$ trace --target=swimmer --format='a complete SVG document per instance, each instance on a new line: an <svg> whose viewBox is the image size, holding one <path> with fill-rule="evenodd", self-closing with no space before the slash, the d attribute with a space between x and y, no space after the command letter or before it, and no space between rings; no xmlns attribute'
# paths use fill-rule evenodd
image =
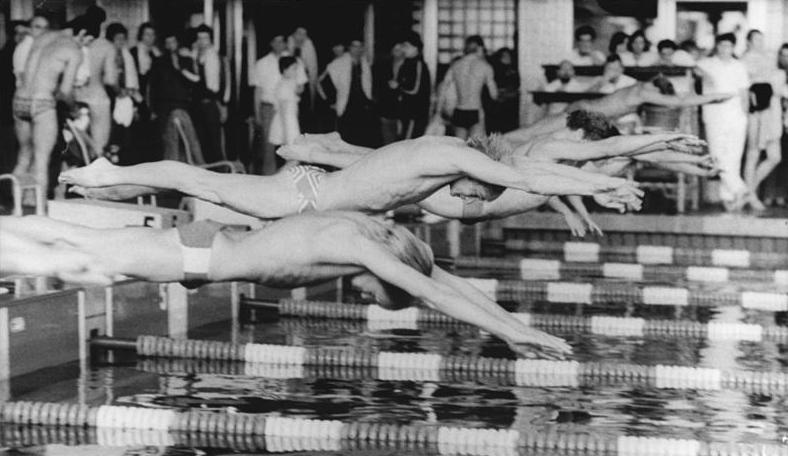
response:
<svg viewBox="0 0 788 456"><path fill-rule="evenodd" d="M639 82L631 86L620 89L609 95L597 99L576 101L568 106L565 112L568 113L578 110L583 110L597 112L611 119L616 119L628 114L636 113L641 104L651 104L668 107L689 107L726 101L735 95L731 93L716 93L700 95L691 94L677 95L672 85L667 78L660 76L649 81ZM545 117L529 126L508 133L503 137L512 143L518 145L528 141L535 137L556 132L565 128L565 113L559 113Z"/></svg>
<svg viewBox="0 0 788 456"><path fill-rule="evenodd" d="M428 307L460 320L477 326L505 340L516 349L523 351L526 345L538 345L560 353L570 353L570 348L563 340L526 326L468 282L435 266L431 249L405 228L355 212L324 212L297 215L272 222L262 229L242 231L210 221L200 221L167 230L139 227L112 229L94 229L38 216L16 217L0 217L0 241L9 236L23 237L44 247L58 244L68 246L92 258L92 271L100 272L105 279L121 275L154 282L184 281L189 287L209 282L248 281L275 287L299 287L351 275L351 284L386 308L397 309L412 305L415 297ZM24 257L28 253L15 250L13 255L4 251L4 256L13 268L2 272L30 273L25 264L14 263L14 257ZM82 259L77 257L73 268L83 267ZM73 267L60 264L64 271Z"/></svg>
<svg viewBox="0 0 788 456"><path fill-rule="evenodd" d="M18 178L30 174L43 189L48 189L48 175L49 159L58 137L58 123L56 111L56 104L59 99L69 104L73 102L74 86L78 69L84 58L80 49L91 42L99 33L100 22L87 14L76 18L67 25L67 30L46 32L34 40L28 56L22 77L13 99L13 107L16 135L20 146L18 162L13 172Z"/></svg>
<svg viewBox="0 0 788 456"><path fill-rule="evenodd" d="M485 88L494 101L498 96L498 90L495 82L494 71L487 58L483 39L477 35L468 37L465 41L465 55L453 63L449 69L444 79L449 87L454 87L457 103L451 118L451 122L457 137L464 139L485 134L483 105L482 96Z"/></svg>
<svg viewBox="0 0 788 456"><path fill-rule="evenodd" d="M102 158L85 167L61 173L60 181L77 186L73 191L88 197L107 199L125 199L162 190L175 190L259 218L270 219L311 211L344 210L379 213L422 200L441 188L466 176L496 185L532 193L551 195L586 195L603 194L614 201L630 201L642 195L633 184L625 180L584 172L568 166L523 159L517 169L497 161L499 151L492 147L482 152L466 145L461 139L444 137L423 137L418 139L401 141L366 154L343 169L329 173L317 167L300 165L287 167L274 176L259 176L217 173L178 162L166 161L118 168ZM321 145L307 144L297 148L281 147L279 153L290 160L306 153L327 153Z"/></svg>

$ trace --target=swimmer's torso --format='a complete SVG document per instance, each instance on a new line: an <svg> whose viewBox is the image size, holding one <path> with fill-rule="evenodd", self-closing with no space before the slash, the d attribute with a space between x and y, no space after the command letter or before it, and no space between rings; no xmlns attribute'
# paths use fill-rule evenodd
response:
<svg viewBox="0 0 788 456"><path fill-rule="evenodd" d="M359 225L353 217L365 217L359 214L333 213L311 213L281 219L261 229L249 232L225 231L218 233L213 245L211 268L221 268L223 272L272 286L291 287L311 284L362 271L352 260L353 246L357 244Z"/></svg>
<svg viewBox="0 0 788 456"><path fill-rule="evenodd" d="M318 202L318 210L357 210L365 212L382 212L404 204L414 203L420 201L445 185L457 179L459 175L441 175L446 166L436 166L436 160L440 160L435 151L436 140L428 137L407 141L407 148L403 142L395 143L396 153L387 152L387 146L364 157L349 167L327 175L322 182ZM429 174L434 169L434 178Z"/></svg>
<svg viewBox="0 0 788 456"><path fill-rule="evenodd" d="M81 54L77 45L68 35L61 32L49 32L39 37L34 41L25 65L25 69L22 83L18 89L17 94L21 96L32 97L42 99L53 99L58 86L61 76L70 61L75 60L81 61Z"/></svg>
<svg viewBox="0 0 788 456"><path fill-rule="evenodd" d="M481 96L490 68L489 64L481 57L474 55L466 55L454 63L451 70L458 96L456 109L465 110L477 110L482 108Z"/></svg>

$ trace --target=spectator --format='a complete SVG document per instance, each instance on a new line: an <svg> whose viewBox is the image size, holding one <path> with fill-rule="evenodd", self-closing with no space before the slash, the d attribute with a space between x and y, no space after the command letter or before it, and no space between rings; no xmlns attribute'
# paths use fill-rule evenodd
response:
<svg viewBox="0 0 788 456"><path fill-rule="evenodd" d="M639 30L629 36L627 43L627 52L620 55L622 64L626 67L646 67L655 65L659 58L656 54L650 51L651 43L647 40L643 31Z"/></svg>
<svg viewBox="0 0 788 456"><path fill-rule="evenodd" d="M307 90L304 91L301 100L300 116L302 125L313 125L314 121L313 116L317 86L317 82L319 78L317 54L312 41L309 37L307 31L304 27L298 27L288 38L288 48L290 55L294 56L299 59L304 68L308 81Z"/></svg>
<svg viewBox="0 0 788 456"><path fill-rule="evenodd" d="M135 47L131 48L131 54L137 69L140 92L146 97L148 96L148 84L149 74L155 59L161 57L162 53L156 45L156 31L154 27L151 23L147 22L140 25L137 35L137 43Z"/></svg>
<svg viewBox="0 0 788 456"><path fill-rule="evenodd" d="M66 127L63 131L63 135L65 143L65 148L63 154L63 161L68 165L72 167L79 167L84 166L102 155L102 151L98 148L89 133L90 121L91 118L89 106L85 103L81 102L75 102L70 108Z"/></svg>
<svg viewBox="0 0 788 456"><path fill-rule="evenodd" d="M379 62L376 66L374 79L375 83L378 112L381 118L381 133L383 145L395 142L399 139L400 124L399 120L401 108L400 103L400 94L398 88L398 75L405 58L405 54L402 43L395 43L392 48L390 57Z"/></svg>
<svg viewBox="0 0 788 456"><path fill-rule="evenodd" d="M469 36L465 41L465 55L453 63L445 77L447 87L452 87L456 95L456 104L451 117L451 123L454 129L455 136L465 139L485 134L484 113L482 103L482 95L486 86L492 100L498 100L498 91L492 66L487 62L484 41L479 35Z"/></svg>
<svg viewBox="0 0 788 456"><path fill-rule="evenodd" d="M393 88L400 93L400 119L402 124L401 129L400 139L408 139L423 136L429 119L429 115L431 95L431 80L429 70L422 57L423 43L418 33L412 31L401 43L405 59L395 79Z"/></svg>
<svg viewBox="0 0 788 456"><path fill-rule="evenodd" d="M624 74L624 66L619 56L614 54L607 57L604 65L603 74L589 87L588 91L610 94L620 89L631 86L637 83L637 80Z"/></svg>
<svg viewBox="0 0 788 456"><path fill-rule="evenodd" d="M158 122L158 126L163 143L162 155L164 159L185 161L180 151L181 143L180 136L175 124L175 118L180 124L185 137L185 147L189 148L196 164L204 163L201 147L190 115L188 111L192 104L193 84L199 77L191 71L193 63L188 57L181 54L180 40L175 32L164 34L164 51L162 57L153 61L150 73L149 87L152 116Z"/></svg>
<svg viewBox="0 0 788 456"><path fill-rule="evenodd" d="M690 39L684 41L679 44L679 48L674 55L673 60L676 65L685 66L695 66L698 61L703 57L701 49L697 45L695 41Z"/></svg>
<svg viewBox="0 0 788 456"><path fill-rule="evenodd" d="M194 120L200 140L204 157L209 162L216 162L224 159L225 155L222 144L222 125L220 105L222 98L222 59L213 44L213 29L203 24L196 28L196 39L194 44L196 72L199 77L195 87L194 102Z"/></svg>
<svg viewBox="0 0 788 456"><path fill-rule="evenodd" d="M658 43L657 47L659 59L657 63L658 65L667 66L674 66L675 64L673 60L677 50L678 50L678 47L674 41L665 39L667 40L662 40Z"/></svg>
<svg viewBox="0 0 788 456"><path fill-rule="evenodd" d="M493 55L492 62L496 85L498 89L498 99L492 105L488 119L488 132L508 132L519 127L520 76L514 60L513 50L508 48L502 48Z"/></svg>
<svg viewBox="0 0 788 456"><path fill-rule="evenodd" d="M364 43L359 40L353 40L348 47L348 52L341 57L334 60L327 68L326 74L336 89L337 97L335 108L338 119L338 130L341 136L349 143L362 146L374 147L377 142L377 134L379 127L375 122L372 98L372 79L371 68L364 55Z"/></svg>
<svg viewBox="0 0 788 456"><path fill-rule="evenodd" d="M774 59L765 50L763 35L759 30L751 30L747 35L747 49L741 60L747 68L751 84L749 91L749 108L746 151L744 171L744 179L750 191L748 203L755 210L766 209L757 196L759 186L781 161L780 140L783 131L781 97L785 93L786 73L778 68ZM761 151L766 151L766 160L760 161Z"/></svg>
<svg viewBox="0 0 788 456"><path fill-rule="evenodd" d="M137 157L132 157L129 150L131 141L129 128L134 116L133 105L143 102L139 89L138 75L131 52L127 48L127 28L119 23L111 23L106 27L105 36L115 47L115 64L118 77L117 86L113 88L113 110L112 143L119 147L121 156L112 161L124 164L134 164L140 161Z"/></svg>
<svg viewBox="0 0 788 456"><path fill-rule="evenodd" d="M557 78L546 85L543 90L546 92L559 92L580 93L588 91L589 85L579 81L575 76L575 68L569 60L563 60L559 65L557 72ZM547 108L547 114L551 115L564 112L569 104L557 102L555 103L550 103Z"/></svg>
<svg viewBox="0 0 788 456"><path fill-rule="evenodd" d="M605 61L605 54L593 48L597 37L595 29L587 25L579 27L574 33L575 42L575 46L569 59L572 64L576 66L583 66L602 65Z"/></svg>
<svg viewBox="0 0 788 456"><path fill-rule="evenodd" d="M111 100L105 87L118 87L118 77L116 61L116 47L105 38L97 37L83 50L87 58L83 60L83 70L77 74L77 85L82 84L76 91L76 99L89 105L91 114L91 135L95 141L99 150L105 150L109 142L111 131L112 121ZM100 17L102 22L107 18L102 9Z"/></svg>
<svg viewBox="0 0 788 456"><path fill-rule="evenodd" d="M274 145L278 146L293 143L300 134L298 110L300 87L302 83L299 82L299 62L294 56L284 56L279 58L279 66L282 76L279 81L275 93L276 101L275 112L270 131L269 141Z"/></svg>
<svg viewBox="0 0 788 456"><path fill-rule="evenodd" d="M332 46L332 54L333 58L332 61L342 57L347 51L346 47L344 43L337 43Z"/></svg>
<svg viewBox="0 0 788 456"><path fill-rule="evenodd" d="M625 32L618 31L613 34L611 38L609 43L608 50L609 55L612 54L620 55L627 52L627 42L629 37Z"/></svg>
<svg viewBox="0 0 788 456"><path fill-rule="evenodd" d="M736 95L727 101L703 106L703 118L710 154L716 159L721 172L720 197L727 211L739 210L745 205L748 191L740 175L741 162L746 138L747 124L749 78L745 65L734 57L736 38L734 34L729 33L716 36L715 55L698 62L698 73L702 78L704 93L731 93Z"/></svg>
<svg viewBox="0 0 788 456"><path fill-rule="evenodd" d="M287 46L284 35L275 35L270 42L270 52L256 62L251 83L255 88L254 96L255 104L255 117L259 140L258 152L253 155L251 166L253 173L267 175L274 174L278 168L274 145L270 143L270 129L275 113L276 101L276 88L282 76L279 67L279 58L288 55ZM297 82L301 88L309 81L303 65L299 65Z"/></svg>
<svg viewBox="0 0 788 456"><path fill-rule="evenodd" d="M786 205L786 197L788 194L788 189L785 176L788 175L788 160L782 160L779 164L767 179L764 185L764 204L768 206L773 205L783 207ZM785 113L788 108L787 94L779 94L781 97L781 107L783 127L782 129L781 144L782 157L788 149L788 136L786 133L786 124L788 121L788 115ZM788 73L788 43L783 43L778 53L777 65L779 69ZM788 84L788 78L783 82Z"/></svg>

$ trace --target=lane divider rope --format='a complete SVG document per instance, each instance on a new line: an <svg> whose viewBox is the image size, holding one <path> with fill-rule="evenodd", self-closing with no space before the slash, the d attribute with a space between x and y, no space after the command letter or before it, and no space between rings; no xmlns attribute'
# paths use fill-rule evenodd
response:
<svg viewBox="0 0 788 456"><path fill-rule="evenodd" d="M49 441L51 437L106 446L193 444L197 442L228 444L232 447L252 448L257 451L279 452L294 451L339 451L352 448L357 442L385 447L411 447L437 449L438 454L495 455L518 455L523 449L565 454L588 453L603 453L624 456L659 455L684 456L742 456L755 454L773 456L788 456L788 447L778 444L752 444L705 441L664 437L647 437L576 431L564 432L553 428L520 430L464 427L421 424L405 424L370 422L348 422L255 414L199 411L181 411L107 405L93 407L76 404L29 402L7 402L0 405L1 422L22 425L38 425L77 428L80 432L37 432L30 436L9 432L5 426L0 434L5 444ZM248 437L241 442L239 436Z"/></svg>
<svg viewBox="0 0 788 456"><path fill-rule="evenodd" d="M741 249L694 249L690 248L649 245L619 245L613 246L587 242L552 242L508 239L504 241L505 250L530 252L536 254L560 258L567 262L599 263L604 262L636 263L646 265L669 265L704 266L763 269L788 269L788 254L781 252L752 252Z"/></svg>
<svg viewBox="0 0 788 456"><path fill-rule="evenodd" d="M682 388L712 390L723 389L770 392L781 394L788 393L788 374L779 372L711 369L685 366L643 365L633 364L543 360L494 358L459 355L448 356L426 353L402 353L383 351L377 352L344 348L326 347L309 348L266 344L233 344L219 341L172 339L154 336L140 336L137 340L137 354L144 357L175 357L246 362L250 366L290 366L279 371L284 375L300 378L304 375L304 366L331 366L375 369L375 378L381 380L441 381L455 379L458 373L470 372L472 377L499 379L506 384L517 386L566 386L597 385L623 381L661 388ZM247 353L254 353L253 359L247 359ZM264 356L258 356L263 352L270 352Z"/></svg>
<svg viewBox="0 0 788 456"><path fill-rule="evenodd" d="M457 257L453 264L459 269L479 269L519 273L523 281L536 278L551 280L574 279L580 277L603 278L618 278L641 281L654 281L665 282L683 280L698 282L722 283L731 281L740 282L769 282L779 285L788 285L788 270L750 269L715 266L692 266L665 264L647 264L618 262L598 263L594 262L588 263L567 262L562 260L535 258Z"/></svg>

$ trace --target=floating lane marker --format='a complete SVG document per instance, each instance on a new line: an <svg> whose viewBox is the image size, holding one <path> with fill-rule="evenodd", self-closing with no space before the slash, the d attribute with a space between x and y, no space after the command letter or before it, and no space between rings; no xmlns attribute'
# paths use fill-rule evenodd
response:
<svg viewBox="0 0 788 456"><path fill-rule="evenodd" d="M718 266L738 267L747 268L751 266L750 257L750 252L746 250L713 249L711 253L711 260L713 265Z"/></svg>
<svg viewBox="0 0 788 456"><path fill-rule="evenodd" d="M673 249L672 247L662 246L641 245L636 247L636 254L637 262L641 264L672 264L674 256Z"/></svg>
<svg viewBox="0 0 788 456"><path fill-rule="evenodd" d="M602 265L603 271L603 276L609 278L620 278L638 281L642 281L643 279L644 268L641 264L623 263L605 263Z"/></svg>
<svg viewBox="0 0 788 456"><path fill-rule="evenodd" d="M686 268L686 277L688 281L711 282L729 282L729 271L727 268L711 267L703 267L691 266Z"/></svg>
<svg viewBox="0 0 788 456"><path fill-rule="evenodd" d="M560 267L561 263L559 260L537 259L525 258L521 260L519 265L521 276L524 280L539 278L550 280L557 280L561 278Z"/></svg>
<svg viewBox="0 0 788 456"><path fill-rule="evenodd" d="M592 298L593 286L589 284L566 282L548 282L546 292L546 301L553 303L575 303L592 304Z"/></svg>
<svg viewBox="0 0 788 456"><path fill-rule="evenodd" d="M685 306L689 305L689 292L687 289L666 287L644 287L642 290L642 302L647 305L668 305Z"/></svg>
<svg viewBox="0 0 788 456"><path fill-rule="evenodd" d="M600 245L596 243L572 242L566 242L564 245L564 257L566 262L575 262L594 263L599 262Z"/></svg>
<svg viewBox="0 0 788 456"><path fill-rule="evenodd" d="M743 308L762 310L775 312L779 312L788 310L788 295L785 294L769 293L747 291L741 293L741 304Z"/></svg>

